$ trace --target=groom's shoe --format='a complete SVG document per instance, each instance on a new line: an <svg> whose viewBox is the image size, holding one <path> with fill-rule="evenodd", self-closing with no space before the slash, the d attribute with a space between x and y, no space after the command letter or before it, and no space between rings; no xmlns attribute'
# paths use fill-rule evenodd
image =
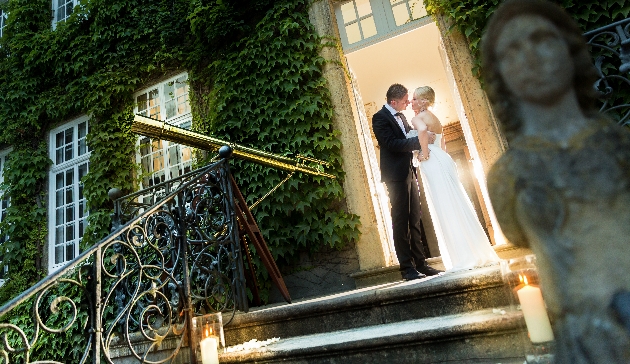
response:
<svg viewBox="0 0 630 364"><path fill-rule="evenodd" d="M426 276L432 276L437 275L441 273L443 273L443 271L433 268L430 266L426 265L423 267L421 267L417 269L418 272Z"/></svg>
<svg viewBox="0 0 630 364"><path fill-rule="evenodd" d="M412 280L424 278L426 277L426 275L418 272L417 270L413 269L408 269L408 270L401 272L402 278L407 281Z"/></svg>

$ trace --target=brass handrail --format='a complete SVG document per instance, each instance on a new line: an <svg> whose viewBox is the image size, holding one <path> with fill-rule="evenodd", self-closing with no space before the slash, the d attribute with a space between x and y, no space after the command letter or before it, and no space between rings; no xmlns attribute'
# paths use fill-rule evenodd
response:
<svg viewBox="0 0 630 364"><path fill-rule="evenodd" d="M328 177L335 179L334 175L325 172L323 169L330 166L328 162L323 161L308 157L300 156L293 158L283 156L259 150L205 135L172 125L162 121L135 114L134 121L131 131L138 134L152 138L165 140L213 152L216 152L222 146L227 145L232 148L234 157L291 172L301 172L311 175ZM317 164L317 167L310 166L304 163L305 161Z"/></svg>

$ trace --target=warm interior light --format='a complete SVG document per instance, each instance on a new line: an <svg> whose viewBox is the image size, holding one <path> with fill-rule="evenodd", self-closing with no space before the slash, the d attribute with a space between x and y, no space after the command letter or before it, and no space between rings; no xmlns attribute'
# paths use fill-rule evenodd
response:
<svg viewBox="0 0 630 364"><path fill-rule="evenodd" d="M523 276L523 281L525 285L528 285L528 282L526 276Z"/></svg>

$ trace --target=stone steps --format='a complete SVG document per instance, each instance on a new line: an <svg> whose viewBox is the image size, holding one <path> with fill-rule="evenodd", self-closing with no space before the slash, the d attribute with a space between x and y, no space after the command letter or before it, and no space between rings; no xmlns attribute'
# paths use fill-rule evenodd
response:
<svg viewBox="0 0 630 364"><path fill-rule="evenodd" d="M452 273L415 281L390 283L287 304L279 304L253 309L247 314L239 313L225 329L226 343L231 346L255 339L261 341L277 337L279 341L257 349L222 353L220 362L225 363L349 363L522 363L526 334L520 312L512 312L506 308L510 303L508 292L503 284L498 266ZM508 311L504 314L496 313L501 310Z"/></svg>
<svg viewBox="0 0 630 364"><path fill-rule="evenodd" d="M346 364L361 363L517 363L523 363L523 343L525 339L521 326L522 315L516 312L501 314L487 309L468 313L411 320L352 329L287 338L255 350L223 353L220 357L220 363L342 363Z"/></svg>

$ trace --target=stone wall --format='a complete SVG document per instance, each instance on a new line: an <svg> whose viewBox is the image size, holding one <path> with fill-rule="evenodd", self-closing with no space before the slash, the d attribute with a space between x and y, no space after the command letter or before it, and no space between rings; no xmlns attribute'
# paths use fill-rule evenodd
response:
<svg viewBox="0 0 630 364"><path fill-rule="evenodd" d="M299 264L282 270L283 278L293 301L308 298L326 295L356 289L355 279L349 276L359 270L359 260L354 242L350 242L342 250L328 249L309 256L305 252L301 257ZM270 295L270 303L279 303L284 301L278 290L273 285Z"/></svg>

